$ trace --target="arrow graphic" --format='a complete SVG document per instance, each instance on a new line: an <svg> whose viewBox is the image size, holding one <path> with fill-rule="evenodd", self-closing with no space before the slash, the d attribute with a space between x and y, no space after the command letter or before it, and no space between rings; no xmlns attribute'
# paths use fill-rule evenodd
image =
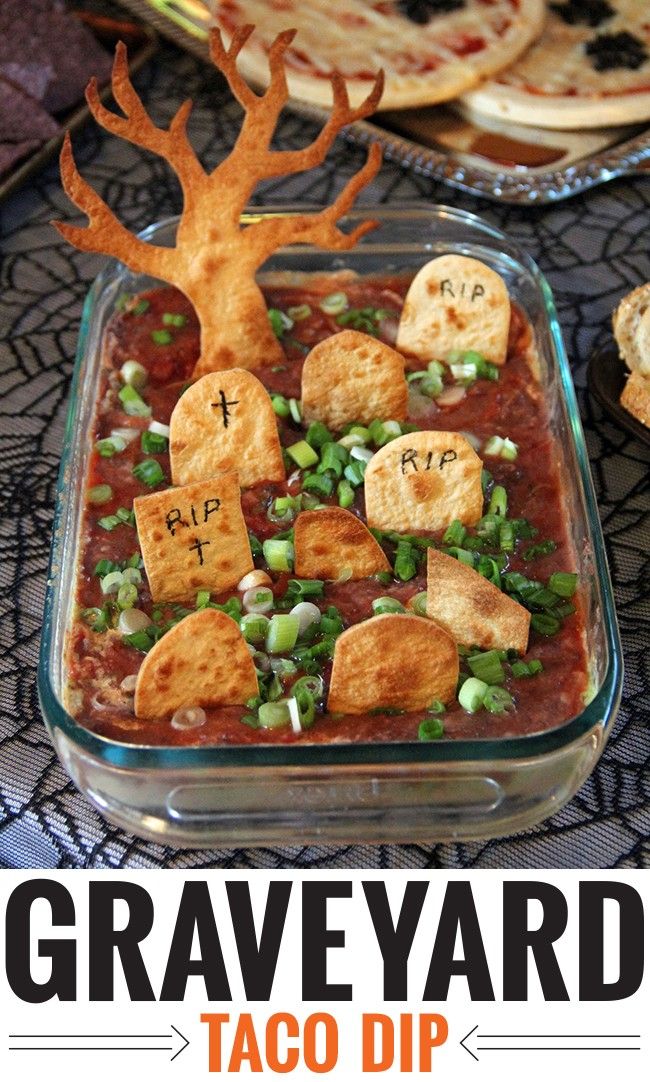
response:
<svg viewBox="0 0 650 1082"><path fill-rule="evenodd" d="M9 1034L9 1052L38 1052L42 1051L55 1052L84 1051L127 1052L144 1051L161 1051L172 1052L171 1061L176 1059L191 1042L172 1024L170 1027L173 1033L149 1034ZM176 1049L175 1034L183 1043ZM127 1043L137 1041L156 1042L147 1044ZM17 1041L27 1042L23 1044L13 1044ZM89 1043L99 1040L101 1044ZM42 1041L53 1042L43 1045Z"/></svg>
<svg viewBox="0 0 650 1082"><path fill-rule="evenodd" d="M624 1044L619 1042L641 1041L641 1034L512 1034L500 1034L478 1033L478 1023L460 1040L460 1045L475 1061L479 1061L478 1052L534 1051L561 1052L572 1051L593 1051L604 1052L641 1051L641 1044ZM475 1044L474 1051L466 1042L473 1037L475 1041L491 1042L486 1044ZM493 1041L506 1042L514 1042L494 1044ZM602 1042L615 1042L608 1045Z"/></svg>

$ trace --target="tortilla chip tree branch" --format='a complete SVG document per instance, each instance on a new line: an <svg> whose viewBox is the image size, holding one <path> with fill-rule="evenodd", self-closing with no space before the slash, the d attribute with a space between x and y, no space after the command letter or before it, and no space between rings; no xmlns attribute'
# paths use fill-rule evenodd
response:
<svg viewBox="0 0 650 1082"><path fill-rule="evenodd" d="M284 57L296 32L291 30L278 34L269 51L270 84L262 94L254 93L240 74L235 61L254 28L248 25L235 33L227 50L217 29L210 31L210 53L245 112L241 129L231 153L209 173L201 165L187 137L186 127L192 103L188 100L178 110L167 129L156 127L129 79L126 46L118 43L112 74L112 93L124 116L112 112L101 104L94 79L85 93L92 116L106 130L169 161L179 180L184 197L174 248L158 247L134 236L78 172L68 135L61 153L61 175L66 194L89 219L87 227L53 222L63 237L82 250L98 252L117 258L136 272L163 279L179 288L193 304L201 327L201 353L194 375L238 366L250 369L281 362L285 357L270 325L263 296L254 276L259 267L277 248L294 243L309 243L325 249L349 249L378 223L366 220L347 234L336 223L348 212L362 187L376 174L382 161L379 144L371 145L366 163L347 183L332 205L314 213L286 214L241 226L241 217L259 180L305 171L323 162L340 129L376 110L383 88L383 72L379 72L366 100L352 109L343 77L332 74L333 104L330 116L312 143L297 151L272 150L271 141L288 94Z"/></svg>

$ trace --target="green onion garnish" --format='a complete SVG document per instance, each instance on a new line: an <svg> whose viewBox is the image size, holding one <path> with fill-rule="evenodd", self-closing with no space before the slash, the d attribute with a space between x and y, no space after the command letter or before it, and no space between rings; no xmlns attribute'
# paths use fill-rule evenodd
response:
<svg viewBox="0 0 650 1082"><path fill-rule="evenodd" d="M346 465L343 472L346 480L354 487L358 487L364 483L364 478L367 465L365 461L355 458Z"/></svg>
<svg viewBox="0 0 650 1082"><path fill-rule="evenodd" d="M152 459L144 459L133 467L132 472L136 479L149 487L154 487L165 480L164 472L159 462Z"/></svg>
<svg viewBox="0 0 650 1082"><path fill-rule="evenodd" d="M279 309L273 308L269 308L267 314L274 334L279 340L283 337L286 331L293 327L293 319Z"/></svg>
<svg viewBox="0 0 650 1082"><path fill-rule="evenodd" d="M488 510L488 515L496 515L502 517L506 516L508 504L507 494L505 488L500 485L495 485L492 492L489 503Z"/></svg>
<svg viewBox="0 0 650 1082"><path fill-rule="evenodd" d="M127 360L122 366L120 370L120 375L124 384L134 387L138 391L142 390L148 382L148 371L143 365L134 360Z"/></svg>
<svg viewBox="0 0 650 1082"><path fill-rule="evenodd" d="M336 316L344 312L348 306L348 300L347 295L343 292L336 292L326 296L319 304L319 308L326 314Z"/></svg>
<svg viewBox="0 0 650 1082"><path fill-rule="evenodd" d="M100 632L106 631L109 625L107 613L103 608L94 607L82 610L81 616L84 621L93 631Z"/></svg>
<svg viewBox="0 0 650 1082"><path fill-rule="evenodd" d="M265 641L270 620L264 615L250 612L242 616L240 622L240 629L246 642L256 644Z"/></svg>
<svg viewBox="0 0 650 1082"><path fill-rule="evenodd" d="M410 608L415 614L426 618L427 612L427 590L418 593L410 599Z"/></svg>
<svg viewBox="0 0 650 1082"><path fill-rule="evenodd" d="M302 414L300 404L295 398L291 398L288 400L289 412L291 417L296 424L300 424L302 420Z"/></svg>
<svg viewBox="0 0 650 1082"><path fill-rule="evenodd" d="M531 627L539 633L545 636L553 636L560 630L560 620L554 616L548 613L534 613L531 617Z"/></svg>
<svg viewBox="0 0 650 1082"><path fill-rule="evenodd" d="M403 581L407 581L414 577L417 572L417 564L416 551L408 541L398 541L394 564L394 572L397 578Z"/></svg>
<svg viewBox="0 0 650 1082"><path fill-rule="evenodd" d="M276 702L268 702L264 703L259 707L258 714L259 725L264 728L277 728L289 724L290 718L288 703L286 699L282 699Z"/></svg>
<svg viewBox="0 0 650 1082"><path fill-rule="evenodd" d="M173 340L173 337L170 331L165 329L157 329L150 332L151 334L151 338L156 345L163 346L171 344Z"/></svg>
<svg viewBox="0 0 650 1082"><path fill-rule="evenodd" d="M499 714L514 708L514 700L508 691L502 687L490 686L486 692L483 701L483 706L492 713Z"/></svg>
<svg viewBox="0 0 650 1082"><path fill-rule="evenodd" d="M424 719L418 726L418 740L425 742L435 741L442 738L444 734L444 727L440 718L436 717Z"/></svg>
<svg viewBox="0 0 650 1082"><path fill-rule="evenodd" d="M337 487L338 502L341 507L345 509L351 507L354 501L354 491L350 483L347 479L343 479L339 483Z"/></svg>
<svg viewBox="0 0 650 1082"><path fill-rule="evenodd" d="M400 601L390 596L383 596L372 600L373 615L379 615L385 613L404 613L406 610Z"/></svg>
<svg viewBox="0 0 650 1082"><path fill-rule="evenodd" d="M555 572L550 577L548 583L548 587L556 594L561 597L566 598L572 597L576 591L578 580L578 575L574 573L560 572Z"/></svg>
<svg viewBox="0 0 650 1082"><path fill-rule="evenodd" d="M179 328L184 327L188 319L185 315L178 313L173 313L165 312L162 316L162 321L165 326L173 326Z"/></svg>
<svg viewBox="0 0 650 1082"><path fill-rule="evenodd" d="M119 391L118 396L122 404L127 415L132 416L148 417L151 416L151 407L147 405L135 388L129 384L125 384Z"/></svg>
<svg viewBox="0 0 650 1082"><path fill-rule="evenodd" d="M90 488L87 494L89 502L96 505L100 505L109 502L113 497L113 491L110 485L106 484L99 484Z"/></svg>
<svg viewBox="0 0 650 1082"><path fill-rule="evenodd" d="M161 454L166 452L168 448L168 439L164 436L149 430L145 430L141 436L141 447L142 451L148 454Z"/></svg>
<svg viewBox="0 0 650 1082"><path fill-rule="evenodd" d="M505 673L498 653L495 649L477 654L468 657L467 662L473 676L489 685L502 684L505 679Z"/></svg>
<svg viewBox="0 0 650 1082"><path fill-rule="evenodd" d="M294 552L292 543L288 540L269 539L263 542L262 546L264 558L269 568L274 571L292 571Z"/></svg>
<svg viewBox="0 0 650 1082"><path fill-rule="evenodd" d="M274 614L269 623L266 635L266 651L273 654L288 652L295 646L298 637L299 627L299 617L292 614Z"/></svg>
<svg viewBox="0 0 650 1082"><path fill-rule="evenodd" d="M290 307L287 310L287 316L295 322L293 323L302 321L308 318L312 313L311 307L307 304L302 304L302 305Z"/></svg>
<svg viewBox="0 0 650 1082"><path fill-rule="evenodd" d="M144 298L140 298L136 303L130 310L132 315L139 316L143 314L148 310L150 306L150 301Z"/></svg>
<svg viewBox="0 0 650 1082"><path fill-rule="evenodd" d="M517 678L528 677L535 675L543 670L543 663L537 659L532 659L528 662L521 660L516 660L511 663L511 667L512 675Z"/></svg>
<svg viewBox="0 0 650 1082"><path fill-rule="evenodd" d="M470 713L478 711L483 705L484 697L488 689L488 685L481 680L475 677L469 677L462 685L458 694L458 701L463 708Z"/></svg>
<svg viewBox="0 0 650 1082"><path fill-rule="evenodd" d="M556 541L549 539L531 546L523 552L523 556L524 560L529 561L545 555L553 553L557 547Z"/></svg>
<svg viewBox="0 0 650 1082"><path fill-rule="evenodd" d="M196 609L201 609L206 607L210 601L210 591L205 590L201 590L197 592L195 605Z"/></svg>
<svg viewBox="0 0 650 1082"><path fill-rule="evenodd" d="M276 415L284 418L289 417L290 409L288 400L283 395L275 394L271 396L271 400L274 411Z"/></svg>
<svg viewBox="0 0 650 1082"><path fill-rule="evenodd" d="M117 593L117 603L119 608L123 610L133 607L137 601L138 597L137 587L131 582L123 582Z"/></svg>
<svg viewBox="0 0 650 1082"><path fill-rule="evenodd" d="M325 444L333 441L332 435L328 429L322 422L314 421L309 426L305 437L308 444L317 450Z"/></svg>
<svg viewBox="0 0 650 1082"><path fill-rule="evenodd" d="M454 520L448 527L443 535L442 542L445 545L462 546L466 536L467 532L462 523L458 520Z"/></svg>
<svg viewBox="0 0 650 1082"><path fill-rule="evenodd" d="M334 489L334 480L329 476L325 474L307 473L302 480L303 489L310 492L314 492L322 496L330 496Z"/></svg>
<svg viewBox="0 0 650 1082"><path fill-rule="evenodd" d="M121 453L126 447L126 441L121 437L116 435L111 437L101 439L95 442L95 449L101 457L111 457L116 454Z"/></svg>
<svg viewBox="0 0 650 1082"><path fill-rule="evenodd" d="M286 448L286 452L301 469L306 469L318 463L319 459L318 454L306 440L301 440Z"/></svg>

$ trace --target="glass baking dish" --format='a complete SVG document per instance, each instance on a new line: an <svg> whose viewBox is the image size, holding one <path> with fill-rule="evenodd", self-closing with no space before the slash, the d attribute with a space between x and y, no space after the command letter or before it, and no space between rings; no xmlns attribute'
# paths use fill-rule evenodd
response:
<svg viewBox="0 0 650 1082"><path fill-rule="evenodd" d="M83 509L83 492L104 331L118 294L148 288L153 282L112 262L92 285L84 308L60 473L38 678L42 711L57 753L75 783L108 820L144 837L177 846L252 845L303 842L398 842L482 839L526 828L558 810L578 789L595 765L611 729L620 698L622 658L610 580L576 399L550 288L532 260L504 234L476 216L442 206L392 209L364 207L345 218L344 227L371 215L382 224L352 252L330 253L299 246L277 252L262 272L316 272L352 269L360 274L413 272L436 255L454 252L479 258L499 272L530 321L562 474L575 559L584 593L590 701L578 716L545 731L516 738L395 743L268 746L156 747L116 743L84 729L64 710L64 643L74 598L77 535ZM172 243L175 220L152 225L142 236L160 243ZM252 210L243 221L290 212L294 207Z"/></svg>

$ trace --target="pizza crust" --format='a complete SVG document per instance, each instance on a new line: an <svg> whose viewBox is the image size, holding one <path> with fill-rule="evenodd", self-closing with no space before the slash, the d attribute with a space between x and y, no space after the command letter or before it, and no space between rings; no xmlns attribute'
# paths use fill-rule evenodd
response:
<svg viewBox="0 0 650 1082"><path fill-rule="evenodd" d="M517 123L555 129L592 128L650 120L650 22L645 5L637 0L610 0L617 13L595 28L584 25L569 26L551 9L542 36L519 60L492 80L462 95L462 104L469 113L505 119ZM632 34L645 44L649 58L636 69L618 67L598 72L585 52L585 44L604 34L616 34L625 31Z"/></svg>
<svg viewBox="0 0 650 1082"><path fill-rule="evenodd" d="M329 108L332 99L329 73L336 69L345 77L350 101L355 107L368 95L373 73L383 67L386 79L381 109L404 108L450 100L515 60L541 32L545 15L544 0L494 0L489 6L479 0L467 0L464 8L436 15L423 27L402 15L395 3L376 4L373 0L349 0L334 14L329 0L240 0L210 0L209 6L218 25L228 41L235 29L247 23L255 24L256 32L240 54L239 69L249 82L263 86L268 84L268 47L280 28L297 27L296 44L287 52L289 92L293 98ZM480 37L486 41L485 48L474 48Z"/></svg>

